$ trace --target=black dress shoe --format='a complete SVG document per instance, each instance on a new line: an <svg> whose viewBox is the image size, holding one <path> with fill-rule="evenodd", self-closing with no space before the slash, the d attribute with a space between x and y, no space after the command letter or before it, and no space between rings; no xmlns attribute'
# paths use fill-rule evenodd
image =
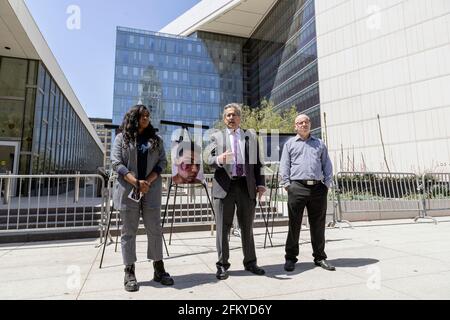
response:
<svg viewBox="0 0 450 320"><path fill-rule="evenodd" d="M245 267L245 270L248 271L252 272L253 274L260 275L264 275L265 273L264 269L261 268L256 265L258 264L252 264Z"/></svg>
<svg viewBox="0 0 450 320"><path fill-rule="evenodd" d="M295 269L295 262L291 260L286 260L284 267L284 270L290 272L294 271Z"/></svg>
<svg viewBox="0 0 450 320"><path fill-rule="evenodd" d="M223 266L219 266L218 268L217 266L216 278L220 280L224 280L228 278L228 273L224 267Z"/></svg>
<svg viewBox="0 0 450 320"><path fill-rule="evenodd" d="M315 261L314 262L316 266L318 266L322 267L324 269L330 271L334 271L336 270L334 266L331 265L328 261L324 259L325 260Z"/></svg>

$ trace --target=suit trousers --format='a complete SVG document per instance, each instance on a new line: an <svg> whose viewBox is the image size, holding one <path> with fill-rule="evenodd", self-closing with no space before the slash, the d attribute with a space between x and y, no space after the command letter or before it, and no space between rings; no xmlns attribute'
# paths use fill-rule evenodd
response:
<svg viewBox="0 0 450 320"><path fill-rule="evenodd" d="M299 237L301 228L304 209L307 208L308 216L310 227L311 245L312 243L314 261L318 261L327 258L325 251L325 229L327 205L327 200L328 188L322 183L312 186L304 185L300 182L294 180L288 188L288 201L289 223L289 229L285 249L286 254L284 259L297 262L299 253Z"/></svg>
<svg viewBox="0 0 450 320"><path fill-rule="evenodd" d="M214 198L214 207L216 215L216 245L218 253L218 258L217 267L222 266L226 269L230 268L229 257L229 235L233 222L234 215L236 210L237 218L241 233L241 238L244 258L243 261L244 267L257 262L256 257L253 230L253 224L255 216L256 199L250 199L247 184L245 177L238 180L232 180L227 195L224 199Z"/></svg>
<svg viewBox="0 0 450 320"><path fill-rule="evenodd" d="M137 261L136 252L136 237L139 225L140 217L142 215L148 241L147 248L147 259L155 261L159 261L163 259L161 215L161 207L149 208L145 205L145 195L140 204L136 203L131 203L131 200L127 199L127 204L125 209L120 210L120 214L122 222L121 239L122 256L124 265L131 265Z"/></svg>

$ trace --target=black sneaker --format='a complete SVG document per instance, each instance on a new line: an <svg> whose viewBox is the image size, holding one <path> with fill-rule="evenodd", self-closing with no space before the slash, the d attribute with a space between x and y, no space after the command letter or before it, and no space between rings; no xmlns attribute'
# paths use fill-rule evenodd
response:
<svg viewBox="0 0 450 320"><path fill-rule="evenodd" d="M132 265L127 265L125 268L124 287L127 292L135 292L139 290L139 288L136 277L135 276L135 266L134 264Z"/></svg>

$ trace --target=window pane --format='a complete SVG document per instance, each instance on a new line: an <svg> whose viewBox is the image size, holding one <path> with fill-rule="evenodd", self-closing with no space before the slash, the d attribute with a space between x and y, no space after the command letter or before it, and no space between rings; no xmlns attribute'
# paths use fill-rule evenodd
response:
<svg viewBox="0 0 450 320"><path fill-rule="evenodd" d="M3 57L0 61L0 96L17 97L25 97L25 90L28 64L27 60L8 58Z"/></svg>
<svg viewBox="0 0 450 320"><path fill-rule="evenodd" d="M0 118L0 137L5 138L5 137L12 138L21 138L22 134L23 114L24 101L6 100L0 99L0 114L2 115Z"/></svg>

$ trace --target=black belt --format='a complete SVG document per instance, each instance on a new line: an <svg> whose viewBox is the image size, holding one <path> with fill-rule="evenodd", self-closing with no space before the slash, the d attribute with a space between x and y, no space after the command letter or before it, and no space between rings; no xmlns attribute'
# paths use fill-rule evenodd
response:
<svg viewBox="0 0 450 320"><path fill-rule="evenodd" d="M231 179L232 181L236 181L246 179L246 177L244 176L232 176Z"/></svg>
<svg viewBox="0 0 450 320"><path fill-rule="evenodd" d="M323 182L320 180L295 180L297 181L304 185L312 186L317 185Z"/></svg>

